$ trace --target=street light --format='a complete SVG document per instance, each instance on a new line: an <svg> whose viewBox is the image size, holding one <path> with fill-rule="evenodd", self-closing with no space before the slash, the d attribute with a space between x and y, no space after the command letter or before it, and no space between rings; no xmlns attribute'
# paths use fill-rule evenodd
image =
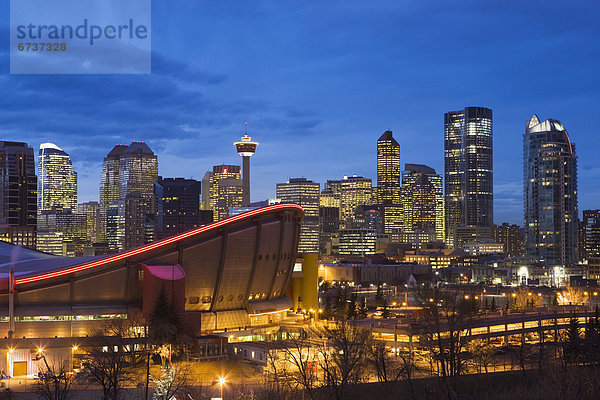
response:
<svg viewBox="0 0 600 400"><path fill-rule="evenodd" d="M14 371L13 370L11 374L11 367L10 365L12 361L12 356L14 352L14 348L10 347L6 355L7 357L7 362L6 360L7 365L8 381L8 386L10 390L10 385L11 381L10 378L14 373Z"/></svg>
<svg viewBox="0 0 600 400"><path fill-rule="evenodd" d="M220 387L220 396L222 400L223 398L223 386L227 381L226 377L219 377L218 379L218 383Z"/></svg>
<svg viewBox="0 0 600 400"><path fill-rule="evenodd" d="M78 345L74 344L73 346L72 344L70 363L70 370L72 371L74 370L73 366L74 362L74 357L75 351L76 353L78 349Z"/></svg>

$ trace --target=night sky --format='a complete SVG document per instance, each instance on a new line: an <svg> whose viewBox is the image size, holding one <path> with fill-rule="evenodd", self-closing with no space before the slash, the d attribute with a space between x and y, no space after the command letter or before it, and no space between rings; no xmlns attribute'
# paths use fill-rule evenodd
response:
<svg viewBox="0 0 600 400"><path fill-rule="evenodd" d="M153 1L152 40L152 75L9 75L8 40L8 1L0 6L2 36L0 118L1 139L26 141L37 150L41 142L52 141L69 153L79 174L79 201L97 200L102 159L115 144L143 140L158 154L160 175L200 179L216 163L242 163L232 143L239 139L248 120L248 133L261 144L252 160L252 201L275 196L275 184L291 177L305 177L321 183L355 174L376 179L376 140L386 128L392 130L401 147L401 163L427 164L443 175L443 113L469 106L492 107L494 119L494 177L495 223L508 222L522 224L522 136L526 121L536 112L541 119L561 119L576 146L579 159L579 209L600 208L599 125L597 121L600 101L600 2L471 1L452 2L400 1L176 1Z"/></svg>

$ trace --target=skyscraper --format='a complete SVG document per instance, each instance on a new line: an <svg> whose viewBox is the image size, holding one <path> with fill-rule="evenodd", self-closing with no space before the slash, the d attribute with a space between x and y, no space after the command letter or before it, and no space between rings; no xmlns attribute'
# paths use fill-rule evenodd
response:
<svg viewBox="0 0 600 400"><path fill-rule="evenodd" d="M41 143L38 158L38 214L42 211L55 209L58 210L68 209L75 213L77 209L77 174L73 169L72 162L69 155L53 143Z"/></svg>
<svg viewBox="0 0 600 400"><path fill-rule="evenodd" d="M400 147L397 141L393 138L392 131L386 130L377 141L377 180L376 201L381 206L381 210L383 214L383 231L388 234L398 230L401 226L402 210L400 196Z"/></svg>
<svg viewBox="0 0 600 400"><path fill-rule="evenodd" d="M37 222L37 181L33 151L26 143L20 142L0 141L0 237L4 240L12 243L35 248L35 234Z"/></svg>
<svg viewBox="0 0 600 400"><path fill-rule="evenodd" d="M72 161L67 153L53 143L41 143L38 155L38 214L36 248L41 251L64 256L81 256L83 247L86 241L85 228L85 216L77 214L77 174L73 169Z"/></svg>
<svg viewBox="0 0 600 400"><path fill-rule="evenodd" d="M584 254L586 259L589 257L593 257L600 258L600 212L599 208L594 210L583 210L582 215L583 215L582 224L583 224L585 233L583 246L585 250Z"/></svg>
<svg viewBox="0 0 600 400"><path fill-rule="evenodd" d="M577 250L578 254L577 258L580 263L587 259L586 248L586 225L584 221L578 220L577 246ZM584 214L586 211L584 209ZM585 219L585 213L584 216Z"/></svg>
<svg viewBox="0 0 600 400"><path fill-rule="evenodd" d="M377 141L377 199L380 204L387 204L400 205L400 147L397 141L393 138L392 131L386 130Z"/></svg>
<svg viewBox="0 0 600 400"><path fill-rule="evenodd" d="M445 199L446 237L449 245L452 246L453 230L458 226L491 227L493 223L493 149L492 126L492 109L480 107L467 107L463 110L448 112L444 117Z"/></svg>
<svg viewBox="0 0 600 400"><path fill-rule="evenodd" d="M333 237L339 233L339 207L335 207L321 206L319 209L320 239L320 247L319 254L331 254L333 245Z"/></svg>
<svg viewBox="0 0 600 400"><path fill-rule="evenodd" d="M107 211L110 204L119 200L119 180L120 158L121 154L126 150L128 146L119 144L112 149L104 159L103 164L101 177L99 210L100 216L100 242L107 242Z"/></svg>
<svg viewBox="0 0 600 400"><path fill-rule="evenodd" d="M445 232L444 225L445 221L444 212L444 202L442 178L434 169L424 165L414 164L405 164L405 170L402 174L402 189L401 193L402 209L402 231L405 233L420 231L434 233L435 240L444 242L445 237Z"/></svg>
<svg viewBox="0 0 600 400"><path fill-rule="evenodd" d="M229 217L228 208L242 207L243 197L243 183L240 179L241 171L239 165L218 165L213 167L212 171L207 172L203 178L201 187L202 197L202 210L210 210L213 212L214 222ZM219 187L219 182L229 178L240 181L236 183L231 180L223 183Z"/></svg>
<svg viewBox="0 0 600 400"><path fill-rule="evenodd" d="M242 158L243 162L243 195L242 206L247 207L250 203L250 157L255 153L258 142L252 141L250 137L246 134L239 141L234 143L235 146L238 153Z"/></svg>
<svg viewBox="0 0 600 400"><path fill-rule="evenodd" d="M99 243L101 238L100 229L101 225L100 220L100 210L99 203L95 201L89 201L91 202L79 203L77 209L77 213L80 214L86 215L86 222L87 226L86 231L86 236L89 243Z"/></svg>
<svg viewBox="0 0 600 400"><path fill-rule="evenodd" d="M345 177L341 180L340 191L340 229L347 229L352 227L352 222L355 216L358 206L365 205L373 205L373 195L372 180L370 179L354 175L350 177Z"/></svg>
<svg viewBox="0 0 600 400"><path fill-rule="evenodd" d="M216 220L224 219L230 216L229 211L230 209L242 207L243 201L243 194L244 192L242 180L234 177L227 177L217 181L217 198L216 207L213 211L216 216Z"/></svg>
<svg viewBox="0 0 600 400"><path fill-rule="evenodd" d="M175 235L190 230L194 229L200 226L200 208L201 182L193 179L175 178L165 178L159 177L156 187L158 220L158 237L163 238Z"/></svg>
<svg viewBox="0 0 600 400"><path fill-rule="evenodd" d="M323 207L335 207L339 209L341 205L341 180L328 180L325 184L320 196L320 205Z"/></svg>
<svg viewBox="0 0 600 400"><path fill-rule="evenodd" d="M583 222L585 226L585 255L588 265L587 278L599 280L600 278L600 210L583 210Z"/></svg>
<svg viewBox="0 0 600 400"><path fill-rule="evenodd" d="M136 247L155 240L157 219L156 202L154 191L158 176L158 167L157 158L149 147L143 142L132 142L121 155L119 170L119 199L126 201L125 215L126 219L125 226L125 248Z"/></svg>
<svg viewBox="0 0 600 400"><path fill-rule="evenodd" d="M125 248L125 240L126 202L123 200L116 200L109 204L106 211L106 241L110 250L119 250Z"/></svg>
<svg viewBox="0 0 600 400"><path fill-rule="evenodd" d="M136 247L154 240L156 236L156 201L154 191L154 186L158 178L158 169L157 158L149 147L144 142L133 142L130 146L118 145L114 147L104 160L101 182L100 197L100 210L104 231L113 236L105 238L113 249L119 249ZM111 214L109 219L108 211L112 205ZM110 219L111 229L106 225Z"/></svg>
<svg viewBox="0 0 600 400"><path fill-rule="evenodd" d="M278 183L276 186L276 197L283 202L288 202L295 203L303 207L305 215L302 223L300 227L300 239L298 249L299 253L319 253L319 235L320 229L319 225L320 185L305 178L293 178L284 183Z"/></svg>
<svg viewBox="0 0 600 400"><path fill-rule="evenodd" d="M551 265L573 265L577 259L577 223L578 219L577 202L577 158L574 144L570 141L567 131L560 121L551 119L541 122L535 114L526 124L526 129L523 138L523 163L525 249L527 255Z"/></svg>

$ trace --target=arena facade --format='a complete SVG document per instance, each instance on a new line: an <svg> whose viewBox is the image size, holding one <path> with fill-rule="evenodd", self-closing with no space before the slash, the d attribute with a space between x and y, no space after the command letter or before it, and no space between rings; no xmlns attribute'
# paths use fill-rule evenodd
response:
<svg viewBox="0 0 600 400"><path fill-rule="evenodd" d="M3 351L7 357L0 357L0 368L9 375L30 374L36 371L34 359L41 346L72 351L78 343L97 332L107 320L143 319L151 313L160 290L164 290L178 310L185 332L192 337L218 332L249 329L275 323L286 315L293 303L286 295L296 259L300 227L304 214L302 208L294 204L276 204L242 214L175 236L109 256L68 258L55 256L0 242L0 328L4 333L0 342L0 355Z"/></svg>

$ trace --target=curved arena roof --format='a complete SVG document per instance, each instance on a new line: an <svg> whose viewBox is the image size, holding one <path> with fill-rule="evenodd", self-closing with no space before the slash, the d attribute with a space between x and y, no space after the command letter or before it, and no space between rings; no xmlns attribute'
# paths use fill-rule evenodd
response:
<svg viewBox="0 0 600 400"><path fill-rule="evenodd" d="M241 214L165 239L148 244L137 248L106 256L86 257L62 257L40 252L0 241L0 282L5 290L8 286L9 270L14 271L16 285L22 285L85 272L91 272L95 269L101 268L114 263L130 262L140 259L144 261L149 257L166 250L185 243L189 243L233 227L275 214L286 212L292 212L296 217L298 224L302 219L304 214L300 205L283 203L257 209Z"/></svg>

